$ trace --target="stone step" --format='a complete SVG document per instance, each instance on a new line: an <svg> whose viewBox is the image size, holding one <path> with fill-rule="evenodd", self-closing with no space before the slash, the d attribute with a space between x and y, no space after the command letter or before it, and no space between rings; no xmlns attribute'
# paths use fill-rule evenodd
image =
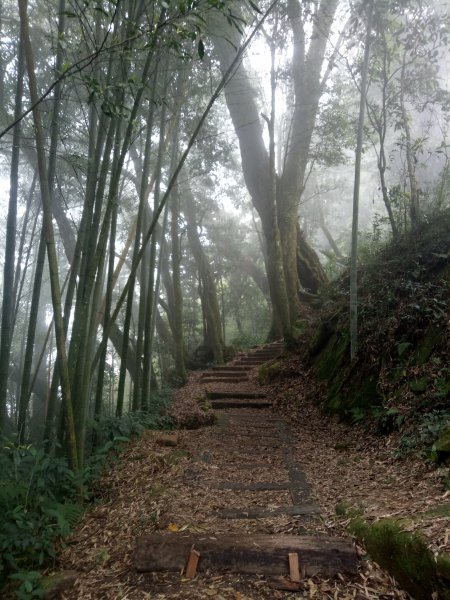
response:
<svg viewBox="0 0 450 600"><path fill-rule="evenodd" d="M239 371L246 371L250 370L245 366L241 365L230 365L228 366L224 366L212 367L211 371L215 372L219 372L234 371L234 372Z"/></svg>
<svg viewBox="0 0 450 600"><path fill-rule="evenodd" d="M211 390L206 393L208 399L212 400L221 399L261 399L266 398L266 394L262 392L244 391L217 391Z"/></svg>
<svg viewBox="0 0 450 600"><path fill-rule="evenodd" d="M241 364L242 366L246 365L247 366L253 366L251 367L258 366L263 364L268 361L264 359L242 359L237 363L239 367Z"/></svg>
<svg viewBox="0 0 450 600"><path fill-rule="evenodd" d="M201 378L200 382L205 384L214 383L220 383L237 384L245 382L247 382L250 380L247 378L233 378L213 377L209 377L207 378Z"/></svg>
<svg viewBox="0 0 450 600"><path fill-rule="evenodd" d="M229 378L234 379L232 378L248 379L248 373L244 371L215 371L213 372L207 372L202 374L200 378L205 379L217 377L224 378Z"/></svg>
<svg viewBox="0 0 450 600"><path fill-rule="evenodd" d="M174 533L153 533L138 538L133 558L134 567L139 572L171 571L181 573L185 567L192 548L199 554L198 571L203 572L209 571L219 573L226 572L265 575L282 575L289 576L289 554L297 554L305 575L310 576L320 573L328 577L344 572L357 573L358 561L356 551L351 543L340 538L323 536L267 535L247 535L243 534L225 535Z"/></svg>

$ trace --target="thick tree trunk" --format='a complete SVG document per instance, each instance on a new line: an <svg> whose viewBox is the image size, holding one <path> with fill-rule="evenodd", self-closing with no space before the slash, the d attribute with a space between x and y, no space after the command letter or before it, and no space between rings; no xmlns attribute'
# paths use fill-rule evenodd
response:
<svg viewBox="0 0 450 600"><path fill-rule="evenodd" d="M274 231L274 215L270 209L273 195L271 157L264 146L259 111L250 79L242 63L237 68L234 76L225 89L226 102L239 140L244 178L253 203L260 216L267 245L267 270L272 304L276 314L271 333L277 332L285 334L283 323L285 311L280 293L281 272L285 280L291 323L300 314L299 292L301 283L307 282L309 289L316 290L327 279L317 257L313 259L313 251L304 238L298 236L298 206L303 189L311 142L319 101L323 88L322 67L327 43L338 0L324 0L317 8L313 21L313 29L307 52L306 46L302 7L298 0L288 0L288 14L294 37L294 54L292 64L292 71L294 82L294 93L290 132L283 172L278 175L276 199L279 234L282 250L281 262L278 253L276 223ZM223 71L229 66L240 43L240 34L235 28L226 26L218 17L216 22L211 23L215 48ZM299 255L304 259L298 264Z"/></svg>
<svg viewBox="0 0 450 600"><path fill-rule="evenodd" d="M196 216L195 200L193 196L192 191L188 188L183 189L183 208L187 223L187 233L189 244L197 266L201 287L201 301L206 328L204 341L206 346L210 347L213 353L214 361L219 364L223 362L223 343L221 325L221 319L216 287L213 274L207 257L203 249L198 232L198 224Z"/></svg>

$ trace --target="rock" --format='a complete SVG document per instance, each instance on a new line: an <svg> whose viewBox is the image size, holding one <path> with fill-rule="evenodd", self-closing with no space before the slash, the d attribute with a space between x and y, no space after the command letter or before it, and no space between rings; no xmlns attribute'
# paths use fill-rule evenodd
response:
<svg viewBox="0 0 450 600"><path fill-rule="evenodd" d="M62 593L72 588L79 574L77 571L70 570L66 570L43 578L42 582L42 586L44 590L44 600L56 600L61 597Z"/></svg>
<svg viewBox="0 0 450 600"><path fill-rule="evenodd" d="M433 443L432 452L436 457L438 461L443 461L450 458L450 426L446 426L440 433L438 438L434 444Z"/></svg>
<svg viewBox="0 0 450 600"><path fill-rule="evenodd" d="M179 432L176 432L172 433L162 433L157 436L156 441L157 444L163 446L169 446L174 447L178 445L179 438L178 433Z"/></svg>

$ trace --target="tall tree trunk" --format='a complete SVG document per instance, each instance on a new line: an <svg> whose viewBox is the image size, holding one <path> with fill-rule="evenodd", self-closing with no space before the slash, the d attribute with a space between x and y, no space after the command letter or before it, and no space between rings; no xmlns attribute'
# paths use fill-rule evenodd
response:
<svg viewBox="0 0 450 600"><path fill-rule="evenodd" d="M413 150L411 130L405 101L406 53L404 54L401 71L399 100L402 118L402 122L405 138L405 151L408 177L410 192L410 202L409 206L411 223L412 228L417 227L420 217L419 196L414 163L415 159Z"/></svg>
<svg viewBox="0 0 450 600"><path fill-rule="evenodd" d="M216 287L213 274L210 267L208 259L202 247L198 231L198 225L196 215L195 201L192 192L188 187L183 190L183 201L184 212L187 222L187 234L192 253L196 261L201 287L201 302L206 325L205 344L212 349L215 363L223 363L223 345L220 313Z"/></svg>
<svg viewBox="0 0 450 600"><path fill-rule="evenodd" d="M3 429L7 415L7 396L9 376L9 368L11 344L13 330L14 296L14 280L15 258L18 190L19 168L21 133L21 122L14 127L10 177L10 186L5 248L2 308L0 355L0 433ZM22 41L19 41L19 50L17 64L17 77L15 101L15 121L22 114L22 104L24 69L24 47ZM0 76L4 76L1 71Z"/></svg>
<svg viewBox="0 0 450 600"><path fill-rule="evenodd" d="M153 335L152 328L153 312L155 308L154 304L157 300L154 295L155 285L155 275L157 251L157 236L153 233L150 243L150 250L148 262L148 271L147 276L145 305L143 351L143 372L141 398L141 405L143 410L148 410L150 399L152 360L152 347ZM167 108L166 103L163 103L160 116L160 137L157 156L155 187L154 192L153 215L157 214L160 204L161 182L162 174L164 141L165 137ZM168 82L168 73L166 69L163 87L163 98L167 92ZM161 244L163 240L164 230L161 233ZM167 60L165 65L167 68Z"/></svg>
<svg viewBox="0 0 450 600"><path fill-rule="evenodd" d="M38 164L43 213L43 222L46 239L52 301L55 323L55 334L57 349L57 356L61 385L61 389L65 410L69 457L71 467L74 471L78 470L77 439L74 424L70 380L66 351L60 287L59 281L57 256L54 238L51 207L51 197L48 184L48 177L45 153L44 138L40 116L37 106L38 96L33 53L29 32L27 8L27 0L19 0L19 6L21 29L21 35L24 42L31 103L35 106L33 110L33 116Z"/></svg>
<svg viewBox="0 0 450 600"><path fill-rule="evenodd" d="M309 245L300 253L306 259L298 266L298 246L306 243L304 236L298 236L298 207L303 188L311 141L319 102L323 87L322 67L327 42L338 0L325 0L318 5L313 20L313 29L308 51L306 47L302 8L298 0L289 0L287 6L290 21L294 36L294 52L292 69L294 80L294 93L291 128L283 171L278 177L276 198L278 223L282 253L282 263L278 257L277 229L271 208L272 196L270 157L264 145L259 112L251 82L242 64L237 67L234 76L225 89L226 102L239 140L244 178L254 205L260 216L266 241L267 253L267 270L272 304L278 319L278 332L276 324L273 334L283 334L282 315L286 313L280 293L283 277L286 283L290 320L294 321L300 312L299 293L300 284L315 291L327 279L317 256ZM227 68L235 54L234 48L240 45L240 33L219 19L212 26L216 33L213 37L215 48L220 61L222 71Z"/></svg>
<svg viewBox="0 0 450 600"><path fill-rule="evenodd" d="M370 38L372 26L372 20L374 4L374 0L371 0L368 7L367 26L362 70L361 77L361 86L357 141L355 156L355 168L353 202L353 210L351 252L350 279L350 333L351 361L356 358L358 351L358 286L357 274L358 238L359 194L363 137L365 110L367 97L367 83L370 49Z"/></svg>
<svg viewBox="0 0 450 600"><path fill-rule="evenodd" d="M183 297L181 283L181 253L179 229L180 207L179 188L177 183L174 190L171 200L172 215L171 213L171 237L172 251L171 255L172 267L173 294L174 298L173 315L173 326L172 330L174 343L174 357L176 378L181 384L185 383L187 377L186 372L184 352L183 317Z"/></svg>

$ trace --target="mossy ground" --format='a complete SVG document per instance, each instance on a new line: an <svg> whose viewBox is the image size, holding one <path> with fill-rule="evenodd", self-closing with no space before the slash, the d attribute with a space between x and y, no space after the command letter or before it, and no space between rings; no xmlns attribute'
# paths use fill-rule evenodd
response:
<svg viewBox="0 0 450 600"><path fill-rule="evenodd" d="M436 597L445 600L450 599L450 584L448 577L450 570L450 559L446 556L439 556L435 558L420 535L416 533L411 534L403 530L401 524L395 520L387 519L371 524L357 517L351 524L350 532L363 542L369 555L383 568L387 570L399 583L405 590L418 600L431 600Z"/></svg>

